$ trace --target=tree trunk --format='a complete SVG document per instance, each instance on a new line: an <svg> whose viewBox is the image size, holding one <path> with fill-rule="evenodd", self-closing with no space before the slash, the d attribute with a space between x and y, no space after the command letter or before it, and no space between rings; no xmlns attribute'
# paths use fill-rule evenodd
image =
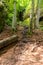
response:
<svg viewBox="0 0 43 65"><path fill-rule="evenodd" d="M0 50L3 46L4 47L18 40L18 37L15 35L12 36L2 40L0 40Z"/></svg>
<svg viewBox="0 0 43 65"><path fill-rule="evenodd" d="M32 32L34 25L33 27L34 19L33 21L34 17L34 0L32 0L32 2L31 7L32 5L30 16L30 32Z"/></svg>
<svg viewBox="0 0 43 65"><path fill-rule="evenodd" d="M17 11L16 10L16 0L14 3L14 13L12 23L12 27L15 31L16 27L17 20L16 15Z"/></svg>
<svg viewBox="0 0 43 65"><path fill-rule="evenodd" d="M37 8L36 17L36 21L35 26L38 30L40 27L39 23L40 13L40 5L41 1L40 3L41 0L38 0L37 4Z"/></svg>

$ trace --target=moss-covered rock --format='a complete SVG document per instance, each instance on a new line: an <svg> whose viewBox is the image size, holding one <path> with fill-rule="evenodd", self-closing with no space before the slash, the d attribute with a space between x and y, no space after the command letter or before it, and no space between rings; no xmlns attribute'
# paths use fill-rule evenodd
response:
<svg viewBox="0 0 43 65"><path fill-rule="evenodd" d="M6 12L5 11L4 5L1 1L0 3L0 32L3 30L5 23Z"/></svg>

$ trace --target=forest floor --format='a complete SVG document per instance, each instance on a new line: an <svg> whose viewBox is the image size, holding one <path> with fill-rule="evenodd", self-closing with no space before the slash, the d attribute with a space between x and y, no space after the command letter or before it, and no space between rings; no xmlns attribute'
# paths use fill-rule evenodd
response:
<svg viewBox="0 0 43 65"><path fill-rule="evenodd" d="M15 34L15 33L10 27L6 25L3 30L0 34L0 40L2 40L11 36Z"/></svg>
<svg viewBox="0 0 43 65"><path fill-rule="evenodd" d="M35 33L30 37L25 38L21 39L21 35L22 37L21 33L18 32L18 34L20 38L18 42L13 43L10 45L2 49L0 49L0 65L37 65L35 64L39 65L43 65L43 31L42 31L38 30L40 31L35 31ZM11 33L11 32L10 31L10 33ZM15 46L15 44L16 44L16 45Z"/></svg>

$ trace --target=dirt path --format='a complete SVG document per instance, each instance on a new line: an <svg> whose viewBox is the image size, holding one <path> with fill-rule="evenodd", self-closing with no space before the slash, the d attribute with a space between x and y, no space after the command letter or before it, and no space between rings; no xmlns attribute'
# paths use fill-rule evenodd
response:
<svg viewBox="0 0 43 65"><path fill-rule="evenodd" d="M38 34L36 33L28 40L31 40L25 43L23 41L19 41L15 46L13 42L12 45L7 46L9 47L4 48L4 50L0 50L0 65L37 65L35 64L39 65L43 65L43 32L38 32ZM33 40L33 41L32 42L32 40Z"/></svg>
<svg viewBox="0 0 43 65"><path fill-rule="evenodd" d="M19 42L18 44L14 46L9 49L7 49L7 50L4 54L0 55L0 65L37 65L35 64L39 65L43 65L43 46L41 45L39 46L34 44L30 44L30 42L26 43L23 43ZM33 41L33 43L34 43L34 42Z"/></svg>

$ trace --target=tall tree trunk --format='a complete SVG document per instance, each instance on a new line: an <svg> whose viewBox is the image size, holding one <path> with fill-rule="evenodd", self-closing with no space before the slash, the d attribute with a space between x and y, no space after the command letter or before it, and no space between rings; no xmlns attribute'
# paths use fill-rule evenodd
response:
<svg viewBox="0 0 43 65"><path fill-rule="evenodd" d="M34 19L33 21L34 17L34 0L32 0L31 7L32 5L30 16L30 32L32 32L34 25L33 27Z"/></svg>
<svg viewBox="0 0 43 65"><path fill-rule="evenodd" d="M38 29L40 28L39 22L40 14L40 4L41 0L38 0L37 3L37 8L36 19L35 27Z"/></svg>
<svg viewBox="0 0 43 65"><path fill-rule="evenodd" d="M16 13L17 13L16 8L16 0L14 3L14 13L12 23L12 27L15 31L16 27L17 20Z"/></svg>

